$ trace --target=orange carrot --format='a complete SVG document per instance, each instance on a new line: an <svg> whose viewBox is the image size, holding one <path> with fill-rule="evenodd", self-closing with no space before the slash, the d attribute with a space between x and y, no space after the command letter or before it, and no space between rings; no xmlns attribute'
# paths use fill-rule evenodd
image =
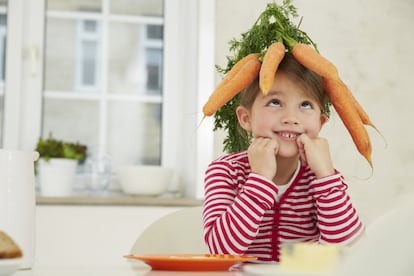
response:
<svg viewBox="0 0 414 276"><path fill-rule="evenodd" d="M260 71L259 85L264 95L267 95L272 86L274 80L275 74L279 65L285 54L285 47L283 43L279 42L275 42L270 45L265 53Z"/></svg>
<svg viewBox="0 0 414 276"><path fill-rule="evenodd" d="M350 97L352 104L355 108L359 115L362 121L365 125L368 125L374 128L376 128L375 126L370 119L368 115L363 108L359 103L352 93L350 92Z"/></svg>
<svg viewBox="0 0 414 276"><path fill-rule="evenodd" d="M375 128L375 126L371 121L368 115L359 103L350 90L346 84L340 79L337 81L341 84L338 85L344 86L343 91L344 95L342 96L346 97L349 104L353 106L357 112L363 124L368 125L374 128Z"/></svg>
<svg viewBox="0 0 414 276"><path fill-rule="evenodd" d="M259 53L252 53L247 55L241 59L235 64L218 85L215 89L216 90L220 88L222 86L228 83L240 70L245 64L251 60L257 60L259 57Z"/></svg>
<svg viewBox="0 0 414 276"><path fill-rule="evenodd" d="M368 125L376 129L376 127L370 119L368 115L360 104L354 96L350 91L348 88L349 97L353 105L357 111L362 121L365 125ZM343 85L345 85L344 83Z"/></svg>
<svg viewBox="0 0 414 276"><path fill-rule="evenodd" d="M313 71L319 75L325 78L339 80L339 74L337 69L334 64L324 57L318 53L315 49L308 45L300 43L296 43L292 49L292 54L296 60L307 68Z"/></svg>
<svg viewBox="0 0 414 276"><path fill-rule="evenodd" d="M380 133L379 131L370 119L368 115L347 86L341 79L339 79L340 85L344 86L343 92L348 99L349 104L353 106L357 112L363 124L366 125L373 127L378 133Z"/></svg>
<svg viewBox="0 0 414 276"><path fill-rule="evenodd" d="M232 77L227 79L223 84L219 84L203 107L204 116L209 116L213 115L216 111L228 102L242 90L252 83L258 75L260 70L261 64L259 60L259 55L257 54L255 58L251 58L245 63L241 67L236 64L228 74L232 74ZM242 62L243 58L238 62Z"/></svg>
<svg viewBox="0 0 414 276"><path fill-rule="evenodd" d="M349 90L343 82L339 80L324 78L325 85L328 97L341 119L351 136L355 145L358 150L364 157L368 162L372 169L372 157L371 159L372 149L370 139L366 129L354 105L350 102L349 95Z"/></svg>
<svg viewBox="0 0 414 276"><path fill-rule="evenodd" d="M375 129L376 132L381 136L384 141L384 142L387 147L387 142L385 138L379 130L370 119L368 115L360 104L346 85L342 80L339 81L343 84L342 85L346 87L346 91L344 92L347 92L350 103L353 105L360 117L363 124L366 125L367 125Z"/></svg>

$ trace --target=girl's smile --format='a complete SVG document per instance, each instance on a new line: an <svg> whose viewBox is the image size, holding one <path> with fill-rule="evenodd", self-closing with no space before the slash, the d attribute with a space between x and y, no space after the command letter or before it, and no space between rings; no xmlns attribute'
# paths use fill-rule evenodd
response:
<svg viewBox="0 0 414 276"><path fill-rule="evenodd" d="M285 131L280 131L278 132L275 133L283 140L290 141L296 141L297 137L301 134L300 133Z"/></svg>

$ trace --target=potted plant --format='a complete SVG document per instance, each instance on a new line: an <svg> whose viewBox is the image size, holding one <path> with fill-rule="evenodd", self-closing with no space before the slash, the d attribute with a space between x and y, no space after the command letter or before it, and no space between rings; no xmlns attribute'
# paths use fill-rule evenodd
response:
<svg viewBox="0 0 414 276"><path fill-rule="evenodd" d="M50 134L46 139L40 138L39 139L36 146L36 151L39 152L39 159L37 162L36 167L40 185L41 194L45 196L69 196L72 192L72 185L76 174L76 170L79 163L86 159L87 153L87 146L79 143L79 142L74 143L56 139Z"/></svg>

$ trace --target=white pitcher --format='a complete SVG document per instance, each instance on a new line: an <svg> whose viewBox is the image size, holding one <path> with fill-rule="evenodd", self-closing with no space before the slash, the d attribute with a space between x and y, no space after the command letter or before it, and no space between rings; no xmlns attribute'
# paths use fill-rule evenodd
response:
<svg viewBox="0 0 414 276"><path fill-rule="evenodd" d="M0 149L0 229L8 234L19 246L22 250L23 254L22 264L21 268L26 269L31 268L34 262L35 236L35 184L34 163L39 157L39 152Z"/></svg>

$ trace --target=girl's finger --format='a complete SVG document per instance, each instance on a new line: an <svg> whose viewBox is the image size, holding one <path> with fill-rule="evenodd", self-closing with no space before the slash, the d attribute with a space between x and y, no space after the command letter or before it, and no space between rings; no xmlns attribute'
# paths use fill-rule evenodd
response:
<svg viewBox="0 0 414 276"><path fill-rule="evenodd" d="M305 145L303 139L307 139L303 137L305 136L303 135L300 135L296 141L299 151L299 155L302 162L305 167L307 163L307 162L305 150Z"/></svg>

